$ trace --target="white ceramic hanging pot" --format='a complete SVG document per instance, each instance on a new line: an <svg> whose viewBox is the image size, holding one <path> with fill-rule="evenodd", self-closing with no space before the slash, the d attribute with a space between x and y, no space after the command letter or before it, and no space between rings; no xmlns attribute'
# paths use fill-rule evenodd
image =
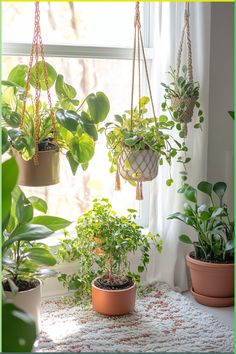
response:
<svg viewBox="0 0 236 354"><path fill-rule="evenodd" d="M150 149L143 149L135 152L130 147L124 147L123 151L119 157L118 164L119 173L124 179L139 182L151 181L157 176L158 172L159 158L159 154L158 154Z"/></svg>
<svg viewBox="0 0 236 354"><path fill-rule="evenodd" d="M41 284L38 280L38 284L35 288L25 291L18 292L14 295L12 292L8 291L4 291L5 297L18 307L23 310L27 313L31 315L35 322L37 335L39 335L41 331Z"/></svg>

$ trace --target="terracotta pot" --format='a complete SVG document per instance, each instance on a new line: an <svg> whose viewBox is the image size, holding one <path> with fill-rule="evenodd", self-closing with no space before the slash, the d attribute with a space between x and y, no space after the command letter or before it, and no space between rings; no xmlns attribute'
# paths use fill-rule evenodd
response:
<svg viewBox="0 0 236 354"><path fill-rule="evenodd" d="M56 148L55 150L39 151L39 164L35 166L33 159L26 161L22 158L21 154L18 151L14 150L14 155L19 166L19 171L18 184L25 186L46 186L53 185L59 183L59 152Z"/></svg>
<svg viewBox="0 0 236 354"><path fill-rule="evenodd" d="M228 306L233 305L234 301L234 264L214 263L200 261L193 258L189 255L186 256L186 261L190 271L192 283L192 293L196 300L200 303L209 306Z"/></svg>
<svg viewBox="0 0 236 354"><path fill-rule="evenodd" d="M92 283L92 304L95 311L105 315L114 315L118 316L127 314L133 311L135 306L136 290L136 285L135 283L130 287L126 289L116 290L108 290L102 289L97 287L94 283L96 279Z"/></svg>
<svg viewBox="0 0 236 354"><path fill-rule="evenodd" d="M185 103L185 107L183 110L183 112L178 119L174 120L183 123L187 123L192 121L192 118L194 109L197 99L197 97L182 97L184 98L173 97L171 100L171 105L174 109L175 111L179 111L181 103L183 102Z"/></svg>
<svg viewBox="0 0 236 354"><path fill-rule="evenodd" d="M18 292L16 295L12 294L12 292L8 291L4 291L5 297L18 307L22 309L26 312L30 314L33 318L35 322L37 335L41 332L41 283L39 282L38 286L32 289L25 291Z"/></svg>
<svg viewBox="0 0 236 354"><path fill-rule="evenodd" d="M158 154L150 149L145 149L134 152L131 148L125 147L122 153L119 157L118 164L118 169L120 174L124 179L131 180L138 182L142 182L149 181L153 180L158 174L159 159L159 154Z"/></svg>

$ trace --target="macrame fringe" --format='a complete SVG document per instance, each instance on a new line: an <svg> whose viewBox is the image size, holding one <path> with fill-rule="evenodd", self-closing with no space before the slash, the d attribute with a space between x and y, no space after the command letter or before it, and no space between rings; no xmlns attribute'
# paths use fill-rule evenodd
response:
<svg viewBox="0 0 236 354"><path fill-rule="evenodd" d="M137 182L136 189L136 200L143 200L142 184L142 182Z"/></svg>
<svg viewBox="0 0 236 354"><path fill-rule="evenodd" d="M116 173L115 185L115 189L116 191L120 191L121 187L120 176L118 171L118 167Z"/></svg>

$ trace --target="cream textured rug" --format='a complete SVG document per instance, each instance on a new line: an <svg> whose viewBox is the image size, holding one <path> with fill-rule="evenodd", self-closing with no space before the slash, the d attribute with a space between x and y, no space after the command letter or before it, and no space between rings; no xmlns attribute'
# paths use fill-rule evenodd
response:
<svg viewBox="0 0 236 354"><path fill-rule="evenodd" d="M42 323L43 331L40 337L35 351L40 352L187 352L233 352L233 331L220 323L212 316L195 308L190 301L180 294L170 289L166 284L158 283L153 288L152 292L137 300L135 313L120 317L107 317L96 313L92 310L83 310L79 307L67 307L60 301L46 301L43 306Z"/></svg>

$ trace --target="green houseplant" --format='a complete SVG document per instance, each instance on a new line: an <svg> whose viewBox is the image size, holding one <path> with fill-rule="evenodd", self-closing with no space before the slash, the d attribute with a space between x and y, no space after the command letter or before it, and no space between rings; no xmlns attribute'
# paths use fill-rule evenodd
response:
<svg viewBox="0 0 236 354"><path fill-rule="evenodd" d="M203 181L198 184L197 189L189 185L186 185L178 191L182 193L187 201L184 206L184 211L175 213L169 216L168 219L176 219L181 221L195 230L198 235L197 241L192 241L190 237L184 234L178 237L182 242L194 245L194 253L191 252L186 258L188 265L190 269L193 287L192 292L197 301L210 306L222 306L231 305L233 301L234 245L234 222L230 221L228 209L223 199L227 186L224 182L219 182L212 184L206 181ZM197 190L208 196L209 200L209 205L203 204L200 205L198 201Z"/></svg>
<svg viewBox="0 0 236 354"><path fill-rule="evenodd" d="M65 153L71 168L74 175L80 165L85 170L94 154L95 142L98 137L97 130L98 124L105 119L109 111L109 102L107 97L100 91L95 94L91 93L81 102L76 98L77 92L72 86L65 83L62 75L58 74L55 70L49 63L45 63L48 76L48 80L49 88L54 90L57 98L52 107L53 113L56 116L55 127L52 121L52 113L45 101L40 101L39 114L40 119L38 140L39 162L43 163L42 156L46 156L43 152L48 152L46 160L48 160L49 154L53 156L50 163L45 170L50 170L50 164L52 165L55 158L55 166L58 166L58 150ZM3 152L5 152L11 147L13 147L19 162L21 157L25 161L31 161L35 153L35 110L33 98L33 91L35 87L35 65L32 69L29 82L29 94L26 101L26 105L23 116L23 126L22 123L22 113L28 67L27 65L18 65L11 70L8 76L7 80L2 81L3 90L2 95L2 115L4 123L2 141ZM43 63L39 61L39 79L40 93L46 91L45 81L43 73ZM58 182L58 168L54 166L54 175L50 178L56 183ZM34 184L37 179L38 170L34 177ZM56 140L53 132L55 128ZM55 177L55 168L57 171ZM87 105L87 109L83 108Z"/></svg>
<svg viewBox="0 0 236 354"><path fill-rule="evenodd" d="M48 237L56 231L69 226L70 222L62 218L45 215L34 216L35 209L44 213L47 211L47 205L43 200L37 197L29 197L28 199L17 185L12 192L12 200L10 214L7 221L4 226L3 235L2 251L3 279L3 287L5 296L13 301L16 305L32 315L36 322L37 330L38 334L40 330L40 315L41 293L41 284L38 278L51 276L56 274L52 269L43 267L50 267L56 264L56 259L51 253L47 245L38 241Z"/></svg>
<svg viewBox="0 0 236 354"><path fill-rule="evenodd" d="M182 74L178 75L176 70L170 67L170 71L168 73L170 76L171 81L169 84L161 83L165 90L164 98L165 100L162 104L162 108L164 112L168 111L173 120L177 123L176 126L179 131L182 123L183 129L185 136L187 133L187 123L191 122L194 108L197 107L198 109L198 122L194 123L194 128L201 128L201 124L203 123L204 119L203 111L201 109L199 101L199 82L189 82L187 75L187 66L183 64L182 70Z"/></svg>
<svg viewBox="0 0 236 354"><path fill-rule="evenodd" d="M2 333L2 352L31 352L34 342L36 338L36 327L34 322L30 315L29 315L19 308L5 299L3 292L2 305L2 320L3 324ZM17 181L18 173L18 167L16 162L13 158L6 161L2 164L2 171L12 178L3 179L2 188L2 229L4 229L7 221L9 217L11 205L11 193L15 186Z"/></svg>
<svg viewBox="0 0 236 354"><path fill-rule="evenodd" d="M115 122L108 122L100 131L105 131L107 144L109 151L108 155L111 163L110 172L116 171L118 176L120 175L132 184L136 182L149 181L156 177L158 172L158 166L163 164L165 160L170 165L173 158L180 152L187 151L186 143L180 143L171 136L170 132L175 125L173 121L168 120L167 116L162 115L158 118L148 116L147 104L149 103L149 97L142 97L139 102L139 106L134 108L133 112L127 110L122 116L118 115L115 116ZM168 186L173 183L171 176L166 182ZM190 157L186 160L180 160L184 164L190 161ZM119 190L119 181L117 181L118 188Z"/></svg>
<svg viewBox="0 0 236 354"><path fill-rule="evenodd" d="M152 241L157 249L161 252L161 241L158 235L154 235L149 232L146 236L142 231L142 227L135 224L135 210L129 210L128 216L117 216L108 200L103 199L94 201L92 209L79 217L76 228L77 232L77 236L73 238L68 235L61 242L59 253L60 259L68 261L79 260L79 267L77 273L71 275L61 274L59 280L70 290L74 290L76 300L80 301L92 293L93 308L100 313L111 315L128 313L134 309L136 288L135 283L140 281L140 275L144 270L149 261L149 253ZM140 262L137 271L131 273L128 257L129 253L137 251L140 248L141 255Z"/></svg>

